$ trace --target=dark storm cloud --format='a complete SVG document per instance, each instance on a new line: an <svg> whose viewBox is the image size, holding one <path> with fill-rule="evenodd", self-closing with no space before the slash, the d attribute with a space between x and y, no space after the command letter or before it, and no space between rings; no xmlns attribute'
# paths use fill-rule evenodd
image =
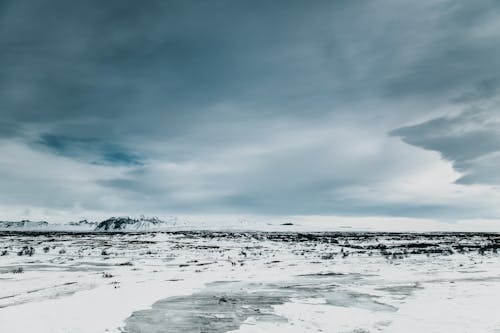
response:
<svg viewBox="0 0 500 333"><path fill-rule="evenodd" d="M128 131L141 136L147 128L151 133L166 132L175 135L189 129L190 124L210 117L204 110L207 106L227 102L236 102L242 111L245 107L261 117L287 114L295 116L316 116L353 98L384 91L391 96L417 92L424 88L431 92L462 84L465 79L499 67L497 59L490 56L498 45L487 40L471 40L461 22L477 20L489 7L473 11L472 18L463 14L468 8L439 6L416 9L446 14L437 22L413 18L409 21L404 6L392 3L388 6L369 2L347 3L324 1L313 2L218 1L212 2L188 1L120 1L69 3L63 1L37 2L12 1L5 3L2 13L3 28L0 34L2 50L1 60L4 66L1 85L4 115L17 121L71 125L74 131L90 133L96 118L107 123L112 130L90 134L117 137ZM412 39L424 45L423 56L412 60ZM440 32L437 39L428 41L426 23ZM456 54L456 59L450 61L450 53ZM421 30L423 37L414 35ZM121 122L113 122L118 115ZM470 58L479 60L474 65ZM407 38L408 45L400 43ZM460 43L455 40L462 35Z"/></svg>
<svg viewBox="0 0 500 333"><path fill-rule="evenodd" d="M500 112L495 110L490 112L482 110L473 109L454 116L440 117L415 125L392 130L391 135L401 137L406 143L429 150L439 152L443 158L453 162L455 169L465 174L456 181L461 184L484 183L500 184L500 166L498 156L500 152Z"/></svg>
<svg viewBox="0 0 500 333"><path fill-rule="evenodd" d="M164 125L173 130L201 115L200 107L234 98L241 102L251 103L253 98L292 94L303 86L299 80L319 74L319 68L305 58L310 55L301 48L315 43L307 41L312 32L302 31L309 22L301 22L299 13L312 15L326 5L319 3L311 8L293 7L280 9L279 4L269 5L264 2L239 3L234 2L152 1L141 3L133 1L86 2L71 4L63 1L47 2L34 2L13 1L4 6L2 19L4 23L1 35L3 72L2 86L5 115L21 121L82 123L94 116L106 120L120 114L124 125L130 128L138 112L145 112L149 117L165 121ZM282 92L270 90L272 86L282 86L289 79L300 86L288 84ZM286 47L296 42L297 51ZM283 20L275 20L278 13Z"/></svg>
<svg viewBox="0 0 500 333"><path fill-rule="evenodd" d="M452 1L436 2L432 9L420 23L428 26L428 34L426 39L411 38L400 42L407 43L408 50L412 49L416 52L408 56L416 56L413 61L406 64L394 76L387 80L385 87L387 96L398 98L417 95L429 98L449 93L453 94L458 89L465 89L475 82L480 81L479 87L480 93L489 93L496 87L498 79L498 70L500 66L500 58L495 55L500 54L500 44L495 42L498 37L498 26L495 26L500 12L500 7L497 0L485 0L476 2L460 1L456 2ZM461 99L479 96L463 96ZM423 49L419 43L426 44ZM438 20L431 19L437 15Z"/></svg>
<svg viewBox="0 0 500 333"><path fill-rule="evenodd" d="M73 4L63 1L40 2L11 1L5 3L1 16L0 45L3 51L0 60L3 65L0 87L4 116L17 122L55 125L62 124L54 134L65 135L64 126L72 126L71 133L118 138L129 132L140 136L158 134L163 138L188 131L191 124L213 118L205 108L222 103L237 103L239 113L250 112L252 116L265 117L280 115L315 117L354 98L381 88L372 86L377 77L386 77L393 70L387 62L388 57L396 57L393 47L399 40L399 36L389 30L391 24L398 24L382 14L370 15L369 10L376 5L322 1L307 4L303 2L229 1L202 2L198 1L106 1L89 1ZM109 131L94 131L95 122L105 122ZM411 25L399 31L407 33L413 29Z"/></svg>
<svg viewBox="0 0 500 333"><path fill-rule="evenodd" d="M473 90L467 91L453 99L453 102L460 104L465 103L469 103L478 101L494 97L497 95L500 87L500 82L497 78L492 79L488 79L481 80Z"/></svg>
<svg viewBox="0 0 500 333"><path fill-rule="evenodd" d="M19 128L18 124L9 122L3 121L0 120L0 138L10 137L17 136L19 133Z"/></svg>
<svg viewBox="0 0 500 333"><path fill-rule="evenodd" d="M141 165L142 163L141 159L138 155L133 153L122 147L112 144L105 143L96 138L73 138L69 137L44 134L40 138L36 143L49 148L59 154L66 156L85 159L92 163L99 164L135 165Z"/></svg>
<svg viewBox="0 0 500 333"><path fill-rule="evenodd" d="M90 183L119 198L125 193L130 206L208 210L225 210L284 213L405 214L445 214L447 205L412 202L386 203L344 195L353 187L376 187L418 163L399 158L399 152L371 146L374 142L386 148L386 131L414 121L416 116L434 120L391 132L412 145L439 152L464 174L460 183L493 182L498 133L486 119L482 122L469 113L456 117L436 118L434 109L443 103L468 104L497 97L500 68L500 46L497 25L500 7L495 1L481 0L472 2L422 1L410 3L398 1L165 1L93 0L76 2L13 0L0 2L0 138L25 142L38 153L67 158L87 166L113 168L88 177ZM459 129L462 123L474 124L474 129ZM115 169L131 168L126 172L114 174Z"/></svg>

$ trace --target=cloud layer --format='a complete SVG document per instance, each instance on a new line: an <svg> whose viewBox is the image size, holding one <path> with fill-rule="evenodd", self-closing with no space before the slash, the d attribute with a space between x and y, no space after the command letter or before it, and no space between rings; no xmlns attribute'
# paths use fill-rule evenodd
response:
<svg viewBox="0 0 500 333"><path fill-rule="evenodd" d="M13 0L0 2L0 63L0 197L7 212L11 208L83 215L87 211L120 212L124 214L157 213L395 216L436 218L499 218L498 207L500 174L499 90L500 56L500 7L496 1L455 2L442 0L405 3L398 1L315 2L291 1L88 1L75 3L59 0L44 2Z"/></svg>
<svg viewBox="0 0 500 333"><path fill-rule="evenodd" d="M473 109L454 116L445 116L433 119L416 125L399 128L391 132L392 135L401 137L405 142L425 149L439 152L443 158L452 162L455 169L464 174L456 182L460 184L472 184L476 183L491 184L500 184L500 112L496 110L492 111L485 111L477 109Z"/></svg>

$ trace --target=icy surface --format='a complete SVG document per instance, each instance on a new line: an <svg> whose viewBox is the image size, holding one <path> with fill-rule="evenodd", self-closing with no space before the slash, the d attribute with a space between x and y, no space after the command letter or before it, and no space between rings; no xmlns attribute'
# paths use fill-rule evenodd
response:
<svg viewBox="0 0 500 333"><path fill-rule="evenodd" d="M358 233L334 232L326 233L187 231L143 233L15 232L0 232L0 332L83 332L199 332L306 332L500 332L500 317L496 314L500 287L500 238L499 234L445 233Z"/></svg>

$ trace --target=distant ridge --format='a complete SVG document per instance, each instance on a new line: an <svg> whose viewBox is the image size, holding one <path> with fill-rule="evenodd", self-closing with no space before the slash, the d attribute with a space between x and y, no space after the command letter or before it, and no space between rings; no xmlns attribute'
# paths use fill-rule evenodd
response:
<svg viewBox="0 0 500 333"><path fill-rule="evenodd" d="M72 226L84 227L86 226L91 228L95 228L97 226L98 222L93 221L89 221L85 219L77 222L70 222L69 225Z"/></svg>
<svg viewBox="0 0 500 333"><path fill-rule="evenodd" d="M37 221L23 220L21 221L0 221L0 229L33 229L44 228L49 226L49 223L45 221Z"/></svg>
<svg viewBox="0 0 500 333"><path fill-rule="evenodd" d="M127 217L112 217L97 224L94 230L97 231L134 231L154 229L158 229L164 227L172 225L155 217L147 218L142 216L138 219Z"/></svg>
<svg viewBox="0 0 500 333"><path fill-rule="evenodd" d="M138 218L124 217L111 217L100 222L90 221L84 219L76 222L72 222L61 224L54 224L43 221L32 221L28 220L16 221L0 221L0 230L30 231L102 231L104 232L109 231L138 231L157 230L169 227L174 226L176 219L172 221L167 222L155 217L146 217L142 216Z"/></svg>

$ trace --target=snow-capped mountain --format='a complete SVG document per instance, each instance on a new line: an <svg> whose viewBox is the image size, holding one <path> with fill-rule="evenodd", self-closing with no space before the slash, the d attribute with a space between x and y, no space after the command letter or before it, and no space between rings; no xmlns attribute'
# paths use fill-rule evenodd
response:
<svg viewBox="0 0 500 333"><path fill-rule="evenodd" d="M149 218L142 216L140 218L122 217L112 217L100 222L96 222L85 220L81 220L76 222L72 222L59 224L52 224L44 221L36 222L27 220L17 221L0 221L0 229L3 230L28 231L69 231L81 232L104 231L142 231L163 229L175 225L175 220L166 222L155 217Z"/></svg>
<svg viewBox="0 0 500 333"><path fill-rule="evenodd" d="M49 223L45 221L37 221L23 220L21 221L0 221L0 229L36 229L45 228L49 226Z"/></svg>
<svg viewBox="0 0 500 333"><path fill-rule="evenodd" d="M70 222L69 224L70 226L81 227L95 228L98 224L98 222L90 221L89 221L85 219L77 222Z"/></svg>
<svg viewBox="0 0 500 333"><path fill-rule="evenodd" d="M150 218L142 217L138 219L127 217L112 217L108 219L101 222L95 227L94 231L135 231L150 230L159 229L171 226L171 223L165 222L155 217Z"/></svg>

